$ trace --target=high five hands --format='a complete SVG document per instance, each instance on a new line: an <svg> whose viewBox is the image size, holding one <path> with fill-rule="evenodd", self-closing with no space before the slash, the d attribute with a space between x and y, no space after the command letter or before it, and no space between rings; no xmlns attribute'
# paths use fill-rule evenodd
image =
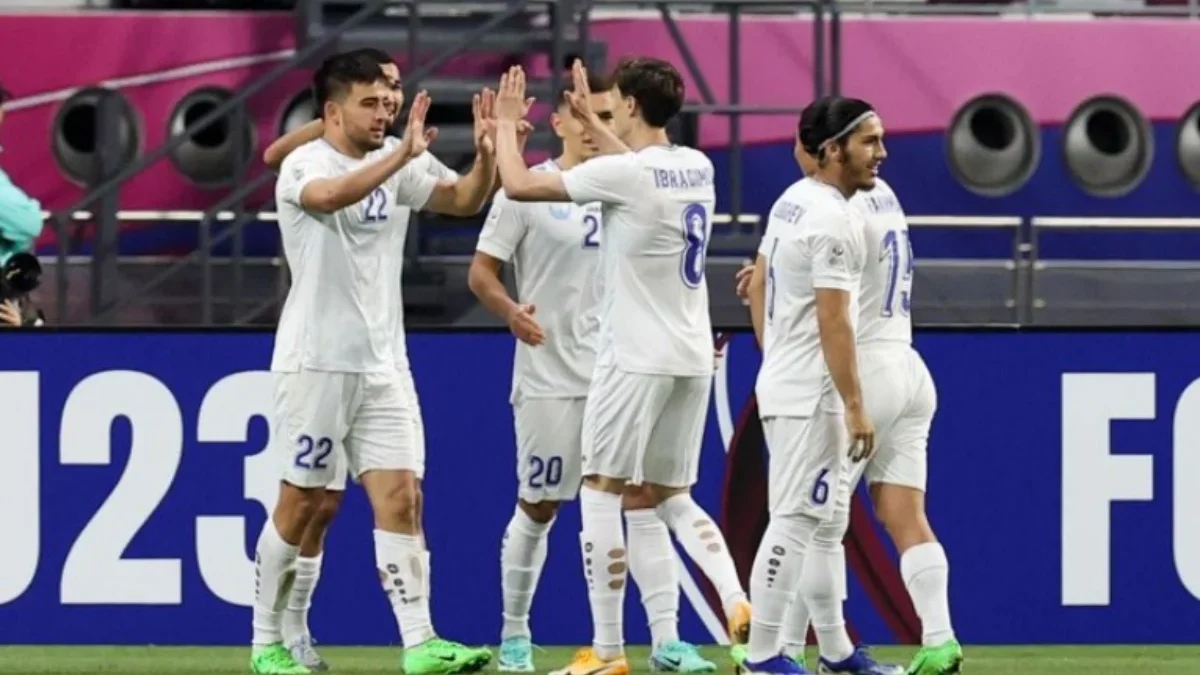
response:
<svg viewBox="0 0 1200 675"><path fill-rule="evenodd" d="M473 106L476 147L478 152L491 154L495 152L496 123L501 117L501 106L500 97L488 87L474 97ZM518 144L522 148L534 127L525 119L536 99L524 97L522 85L522 95L517 101L518 105L511 108L505 107L504 113L514 115L503 118L516 121ZM501 87L505 82L502 77Z"/></svg>

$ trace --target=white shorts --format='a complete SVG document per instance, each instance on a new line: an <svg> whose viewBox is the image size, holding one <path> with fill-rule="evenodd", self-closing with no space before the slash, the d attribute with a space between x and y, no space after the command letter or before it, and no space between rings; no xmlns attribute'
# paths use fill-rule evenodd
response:
<svg viewBox="0 0 1200 675"><path fill-rule="evenodd" d="M586 398L523 398L514 403L514 420L517 442L517 474L519 482L519 498L530 503L573 500L577 494L581 480L582 456L581 446L582 428Z"/></svg>
<svg viewBox="0 0 1200 675"><path fill-rule="evenodd" d="M924 491L927 483L927 448L931 425L937 406L936 389L926 365L917 352L906 344L893 347L872 347L859 352L859 364L866 411L875 428L877 451L864 469L868 484L883 483L908 487Z"/></svg>
<svg viewBox="0 0 1200 675"><path fill-rule="evenodd" d="M843 412L829 412L826 406L819 405L811 417L780 416L764 418L762 422L769 455L768 480L769 513L773 516L806 515L825 521L831 519L839 500L848 504L851 484L850 476L853 469L849 455L850 443Z"/></svg>
<svg viewBox="0 0 1200 675"><path fill-rule="evenodd" d="M424 473L424 453L423 434L416 412L411 376L405 370L382 373L349 373L314 371L276 374L275 415L271 437L283 464L283 481L298 487L344 490L347 472L356 477L370 470L405 470L414 472L420 479Z"/></svg>
<svg viewBox="0 0 1200 675"><path fill-rule="evenodd" d="M633 484L651 483L668 487L685 488L696 483L701 448L710 398L711 376L693 377L629 373L610 366L597 368L588 394L583 423L583 474L624 479Z"/></svg>

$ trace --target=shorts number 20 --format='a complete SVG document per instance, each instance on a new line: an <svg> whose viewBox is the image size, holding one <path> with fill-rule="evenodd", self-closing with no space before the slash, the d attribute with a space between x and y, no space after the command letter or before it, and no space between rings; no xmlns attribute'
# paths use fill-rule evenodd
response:
<svg viewBox="0 0 1200 675"><path fill-rule="evenodd" d="M707 247L709 232L709 220L707 210L702 203L691 203L684 208L681 219L682 234L685 243L681 258L681 276L685 285L689 288L698 288L704 280Z"/></svg>
<svg viewBox="0 0 1200 675"><path fill-rule="evenodd" d="M529 460L531 471L528 481L529 488L538 489L545 487L552 488L558 486L562 480L563 468L563 459L559 456L552 456L544 460L540 457L532 456Z"/></svg>

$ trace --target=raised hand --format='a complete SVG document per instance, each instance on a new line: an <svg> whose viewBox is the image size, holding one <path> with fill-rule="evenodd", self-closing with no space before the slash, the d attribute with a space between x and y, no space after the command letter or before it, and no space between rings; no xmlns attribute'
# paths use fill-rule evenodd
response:
<svg viewBox="0 0 1200 675"><path fill-rule="evenodd" d="M425 152L436 138L438 131L436 127L425 128L426 116L432 103L427 91L423 90L414 97L409 113L400 147L401 150L407 152L410 157L416 157Z"/></svg>
<svg viewBox="0 0 1200 675"><path fill-rule="evenodd" d="M495 110L496 94L486 87L482 92L473 96L472 105L475 147L477 152L490 155L495 153Z"/></svg>
<svg viewBox="0 0 1200 675"><path fill-rule="evenodd" d="M532 104L532 99L527 99L525 95L525 75L522 66L513 66L502 76L498 93L496 97L495 110L497 120L514 121L519 121L524 118Z"/></svg>
<svg viewBox="0 0 1200 675"><path fill-rule="evenodd" d="M595 113L590 104L590 90L586 68L581 59L576 59L572 66L573 91L563 94L573 116L584 121L590 120Z"/></svg>

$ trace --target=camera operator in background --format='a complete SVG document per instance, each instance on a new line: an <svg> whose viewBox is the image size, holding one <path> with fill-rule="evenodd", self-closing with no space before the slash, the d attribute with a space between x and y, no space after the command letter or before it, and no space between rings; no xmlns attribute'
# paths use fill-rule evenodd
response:
<svg viewBox="0 0 1200 675"><path fill-rule="evenodd" d="M36 257L30 252L44 224L40 204L15 186L0 165L0 327L41 326L45 318L30 302L29 293L39 285L41 274L41 267ZM0 130L4 120L4 104L10 97L9 93L0 85Z"/></svg>

